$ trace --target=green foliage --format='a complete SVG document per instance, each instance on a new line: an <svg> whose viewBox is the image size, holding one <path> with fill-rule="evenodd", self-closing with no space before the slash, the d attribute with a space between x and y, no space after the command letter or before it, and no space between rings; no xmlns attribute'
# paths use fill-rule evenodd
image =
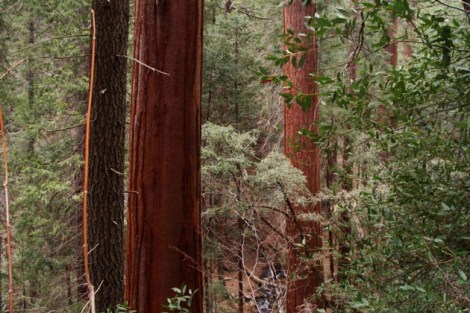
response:
<svg viewBox="0 0 470 313"><path fill-rule="evenodd" d="M59 130L82 122L82 109L85 104L81 95L86 89L85 58L67 58L72 55L80 56L88 42L84 21L89 19L86 1L21 1L6 1L0 11L9 8L4 14L8 24L8 36L4 36L4 27L0 28L2 38L0 46L8 47L8 58L0 57L1 61L13 64L25 58L24 63L12 71L7 80L2 80L0 89L8 85L8 97L4 97L0 90L5 113L12 205L12 220L14 241L14 280L18 290L24 288L24 295L15 297L29 310L36 311L56 310L66 312L73 310L71 302L78 307L82 306L81 299L75 294L77 259L80 247L78 240L79 229L77 224L79 204L72 199L76 192L73 180L75 171L80 165L80 158L76 151L76 128L63 131Z"/></svg>
<svg viewBox="0 0 470 313"><path fill-rule="evenodd" d="M325 292L333 297L331 306L338 312L466 312L469 298L469 202L469 137L470 99L468 90L470 57L469 26L464 13L445 4L430 7L421 2L398 1L363 1L353 4L339 1L335 4L320 3L321 10L310 20L311 34L289 33L281 38L290 51L296 51L296 58L281 49L268 58L276 65L282 66L288 62L299 67L298 61L303 52L295 47L302 42L298 37L317 35L320 47L320 72L311 76L321 88L321 122L318 135L305 133L323 148L325 163L338 155L347 156L344 168L337 164L329 168L334 174L335 180L329 191L335 200L335 210L346 213L350 234L346 238L348 266L341 269L338 282L325 282ZM399 58L399 65L393 68L383 61L390 56L383 51L391 42L412 41L413 55L410 59ZM280 94L289 104L302 106L288 77L260 70L261 79L270 80L293 92ZM339 229L346 226L333 210L330 223ZM401 26L391 39L389 30L393 18L397 18ZM349 179L355 180L357 190L341 190ZM350 66L355 66L358 77L349 77Z"/></svg>
<svg viewBox="0 0 470 313"><path fill-rule="evenodd" d="M226 13L223 7L223 1L216 1L212 0L205 3L206 11L204 33L205 38L204 43L203 104L203 123L211 122L223 125L233 125L238 129L245 130L252 129L256 123L262 107L270 105L266 100L270 94L268 89L259 84L253 71L259 67L263 59L261 52L265 46L271 44L279 28L280 23L272 23L272 18L281 14L274 0L251 1L241 0L233 2L234 10Z"/></svg>
<svg viewBox="0 0 470 313"><path fill-rule="evenodd" d="M198 290L193 291L187 288L184 283L180 288L171 288L175 293L175 297L167 299L168 304L163 307L170 312L187 313L191 313L191 306L194 295ZM167 313L166 311L162 313Z"/></svg>
<svg viewBox="0 0 470 313"><path fill-rule="evenodd" d="M114 310L109 308L106 313L135 313L138 311L132 310L130 309L126 303L125 304L119 305L118 304Z"/></svg>

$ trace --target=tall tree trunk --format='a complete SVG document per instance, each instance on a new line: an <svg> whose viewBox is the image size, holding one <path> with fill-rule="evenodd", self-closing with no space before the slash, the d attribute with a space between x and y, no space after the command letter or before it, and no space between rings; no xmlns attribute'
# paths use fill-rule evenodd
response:
<svg viewBox="0 0 470 313"><path fill-rule="evenodd" d="M127 247L126 296L130 306L140 313L161 312L163 307L174 294L171 289L185 284L192 290L198 289L192 302L191 312L198 313L203 311L203 288L201 248L200 159L201 132L200 127L203 7L203 0L137 0L135 6L135 43L134 58L141 63L134 63L131 117L129 187L129 209ZM151 69L147 66L166 72L169 76Z"/></svg>
<svg viewBox="0 0 470 313"><path fill-rule="evenodd" d="M123 57L127 54L128 40L129 6L129 0L108 1L102 0L94 0L93 5L96 18L96 34L97 38L96 55L96 63L90 145L89 188L89 236L91 279L94 286L102 290L96 294L96 307L98 312L104 312L108 308L113 308L118 304L123 302L124 288L123 284L124 270L124 194L124 148L126 107L125 109L127 60Z"/></svg>
<svg viewBox="0 0 470 313"><path fill-rule="evenodd" d="M308 53L306 61L302 69L298 69L289 64L285 68L285 72L293 82L295 87L304 93L313 95L311 108L304 112L301 107L297 105L285 109L285 153L295 167L299 168L306 175L308 188L313 195L320 191L320 162L319 149L308 139L304 137L299 138L298 134L301 129L308 129L314 132L318 131L313 123L318 120L319 115L317 87L314 81L309 77L309 73L317 73L317 44L315 38L311 38L308 42L303 43L308 47ZM290 245L288 263L289 273L296 274L297 279L288 281L286 309L288 313L298 312L297 308L303 304L307 298L315 294L322 281L322 266L313 268L305 266L301 260L300 253L311 254L322 249L322 228L319 223L311 222L300 222L300 230L291 219L287 226L287 233L296 241L306 240L306 250L299 251ZM294 0L292 4L284 8L284 28L286 33L290 28L295 34L308 32L305 23L305 16L314 16L316 11L316 5L312 3L303 5L303 0ZM295 207L296 214L311 212L316 212L320 214L320 205L314 206ZM300 151L294 148L300 143ZM316 305L322 306L321 300ZM307 277L299 280L300 276ZM309 234L308 238L303 234Z"/></svg>

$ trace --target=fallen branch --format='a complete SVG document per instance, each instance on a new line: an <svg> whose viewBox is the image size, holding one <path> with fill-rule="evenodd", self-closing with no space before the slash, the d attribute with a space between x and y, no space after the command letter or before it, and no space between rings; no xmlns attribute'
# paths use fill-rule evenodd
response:
<svg viewBox="0 0 470 313"><path fill-rule="evenodd" d="M0 76L0 80L7 76L11 71L26 61L26 59L23 59L21 60L16 63L10 68L9 68Z"/></svg>
<svg viewBox="0 0 470 313"><path fill-rule="evenodd" d="M18 0L18 1L9 7L2 11L0 11L0 14L4 14L11 10L12 9L19 3L23 0Z"/></svg>

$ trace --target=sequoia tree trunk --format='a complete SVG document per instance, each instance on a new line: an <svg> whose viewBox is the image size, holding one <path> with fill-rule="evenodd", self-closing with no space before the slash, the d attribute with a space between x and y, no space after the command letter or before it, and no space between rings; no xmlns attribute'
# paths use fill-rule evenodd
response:
<svg viewBox="0 0 470 313"><path fill-rule="evenodd" d="M316 133L317 129L314 123L318 120L319 114L317 86L309 74L317 72L317 46L316 39L311 37L304 43L308 50L306 61L300 70L289 63L284 69L285 73L292 81L295 87L305 94L313 95L310 109L303 111L300 106L294 105L290 108L286 107L284 112L285 116L285 154L291 160L292 164L303 172L306 177L308 187L311 193L316 195L320 190L320 159L319 150L312 141L305 137L298 137L299 130L306 129ZM291 218L288 222L287 229L288 235L299 244L303 238L305 242L305 249L299 250L294 247L289 247L288 265L290 276L295 275L296 279L289 279L287 289L287 301L286 308L288 313L298 312L298 307L304 304L307 298L313 296L322 282L322 266L313 267L307 266L301 259L302 253L311 255L315 252L320 252L322 248L322 229L320 224L315 222L303 222L295 223ZM316 11L316 3L303 4L302 0L294 0L292 4L284 8L284 31L292 30L294 34L303 33L308 33L305 16L314 16ZM320 214L320 205L311 205L293 208L296 214L315 212ZM317 306L322 306L322 301L316 301Z"/></svg>
<svg viewBox="0 0 470 313"><path fill-rule="evenodd" d="M93 5L96 18L96 59L90 145L88 221L89 225L88 239L90 251L90 258L91 280L96 289L101 288L96 294L95 304L98 312L105 312L109 308L114 309L117 304L123 303L124 289L124 179L123 175L124 167L125 140L126 96L126 83L127 61L124 57L127 53L128 42L129 0L108 1L104 0L94 0Z"/></svg>
<svg viewBox="0 0 470 313"><path fill-rule="evenodd" d="M129 203L126 280L126 297L130 307L141 313L163 312L162 306L167 304L167 299L174 296L173 288L185 284L189 289L198 290L193 299L190 311L194 313L203 312L203 288L201 248L200 159L201 131L200 127L203 6L203 0L136 0L135 7L134 62L131 119L129 179Z"/></svg>

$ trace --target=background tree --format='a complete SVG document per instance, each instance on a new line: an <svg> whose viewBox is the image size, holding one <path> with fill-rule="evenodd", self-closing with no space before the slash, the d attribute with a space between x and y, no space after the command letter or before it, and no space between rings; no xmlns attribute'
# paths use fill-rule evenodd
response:
<svg viewBox="0 0 470 313"><path fill-rule="evenodd" d="M67 178L72 174L79 159L74 155L73 126L81 122L81 116L74 113L78 104L72 96L78 90L85 90L86 81L79 75L74 75L74 69L80 58L61 58L72 55L81 56L79 47L88 41L79 25L83 25L83 15L77 14L86 5L81 1L70 3L51 1L40 2L26 1L21 4L11 0L6 5L4 14L10 26L7 37L9 50L13 52L6 61L15 63L19 60L26 59L24 63L12 71L8 81L8 99L5 103L5 118L7 135L12 142L10 152L13 183L11 193L15 202L12 206L14 223L13 230L15 237L15 279L18 283L15 308L23 310L67 310L78 304L72 292L74 288L73 270L76 259L76 247L72 242L78 230L76 226L72 186ZM30 44L31 32L28 27L33 19L35 27L35 44ZM34 97L30 97L30 86L34 86ZM50 20L54 21L55 28L49 28ZM32 72L35 79L27 81Z"/></svg>
<svg viewBox="0 0 470 313"><path fill-rule="evenodd" d="M290 103L286 104L284 126L285 155L292 161L293 165L301 170L306 176L308 189L313 195L320 191L320 153L318 148L307 136L298 136L303 131L317 133L316 124L319 120L318 91L315 82L311 76L317 74L317 45L315 37L309 36L302 38L302 34L308 34L308 21L316 12L316 5L312 2L294 1L284 8L284 27L286 36L291 36L292 42L297 48L285 66L285 73L292 83L289 91L301 105ZM303 221L298 217L303 213L320 213L320 204L312 205L292 207L294 218L288 221L287 234L293 237L293 241L301 245L300 250L298 246L289 246L289 274L291 278L288 282L287 293L287 312L297 312L302 305L308 304L308 297L314 297L323 280L323 276L320 265L307 265L301 260L303 256L309 258L322 249L322 229L320 223L313 221ZM321 307L321 300L316 302ZM302 44L297 44L299 39Z"/></svg>

